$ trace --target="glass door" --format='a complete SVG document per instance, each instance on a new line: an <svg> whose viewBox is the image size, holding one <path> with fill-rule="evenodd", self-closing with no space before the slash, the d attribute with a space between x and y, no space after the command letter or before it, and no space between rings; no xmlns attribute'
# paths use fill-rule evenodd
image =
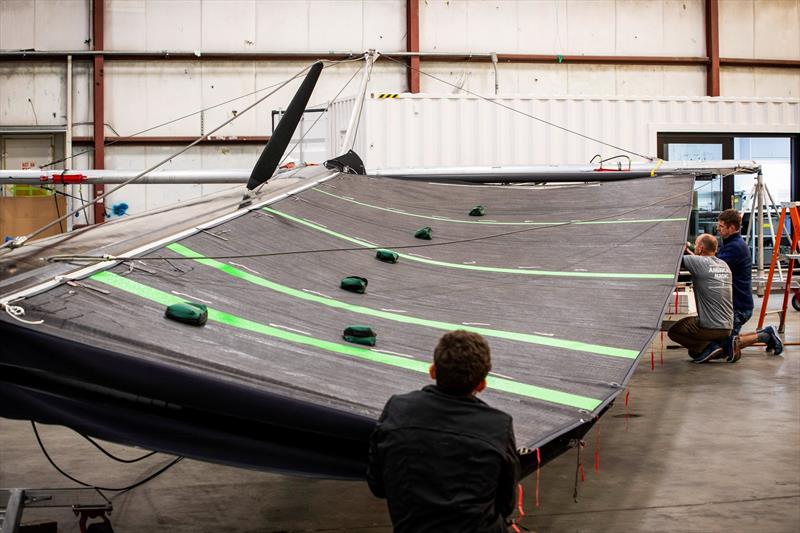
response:
<svg viewBox="0 0 800 533"><path fill-rule="evenodd" d="M692 240L701 233L714 233L718 215L722 210L733 207L734 187L733 176L723 178L716 176L709 179L696 179L694 186L693 206L688 238ZM699 161L733 159L733 137L702 134L659 134L658 141L659 157L668 161Z"/></svg>

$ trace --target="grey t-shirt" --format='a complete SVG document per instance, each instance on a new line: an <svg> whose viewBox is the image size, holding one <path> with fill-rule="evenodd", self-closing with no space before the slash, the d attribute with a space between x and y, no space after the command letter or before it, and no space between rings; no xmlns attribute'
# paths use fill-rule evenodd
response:
<svg viewBox="0 0 800 533"><path fill-rule="evenodd" d="M732 284L732 276L728 265L721 259L711 256L699 256L687 255L683 257L683 265L692 274L694 290L698 311L700 327L710 329L731 329L733 325Z"/></svg>

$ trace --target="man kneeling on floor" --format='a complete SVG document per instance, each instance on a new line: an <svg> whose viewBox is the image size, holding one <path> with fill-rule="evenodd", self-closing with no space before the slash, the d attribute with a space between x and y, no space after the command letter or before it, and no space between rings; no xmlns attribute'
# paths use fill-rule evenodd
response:
<svg viewBox="0 0 800 533"><path fill-rule="evenodd" d="M722 345L730 334L733 326L732 285L731 271L726 263L715 256L718 241L710 234L701 234L695 241L695 255L683 255L682 267L691 272L698 316L684 318L672 326L668 332L669 338L688 349L690 355L695 363L703 363L723 355Z"/></svg>
<svg viewBox="0 0 800 533"><path fill-rule="evenodd" d="M367 480L374 495L386 498L395 532L480 533L506 532L505 519L513 512L516 487L520 473L511 416L489 406L474 396L485 388L487 375L491 368L490 349L484 338L475 333L459 330L444 334L436 347L429 375L437 382L418 391L393 396L388 400L371 439Z"/></svg>
<svg viewBox="0 0 800 533"><path fill-rule="evenodd" d="M738 361L741 356L741 349L761 341L767 345L767 351L779 356L783 350L782 342L773 326L768 326L754 332L739 335L742 327L751 318L754 306L752 294L752 262L749 248L741 236L741 217L735 209L727 209L718 216L717 231L723 239L723 245L717 253L717 257L725 261L731 270L734 314L732 333L723 344L727 361L732 363Z"/></svg>

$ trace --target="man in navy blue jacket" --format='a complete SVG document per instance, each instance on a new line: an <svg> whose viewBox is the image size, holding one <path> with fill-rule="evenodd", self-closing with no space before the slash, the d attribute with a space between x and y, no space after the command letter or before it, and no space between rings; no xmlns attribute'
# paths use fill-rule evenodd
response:
<svg viewBox="0 0 800 533"><path fill-rule="evenodd" d="M782 344L774 328L769 326L755 332L739 336L741 328L752 316L754 305L752 294L752 262L749 247L744 241L740 233L741 223L741 217L735 209L727 209L718 216L717 230L723 241L723 246L717 251L717 256L728 264L732 274L732 295L734 315L733 328L730 336L725 343L724 352L727 361L731 363L738 361L741 356L741 348L752 344L758 341L765 342L768 349L779 355L783 349Z"/></svg>

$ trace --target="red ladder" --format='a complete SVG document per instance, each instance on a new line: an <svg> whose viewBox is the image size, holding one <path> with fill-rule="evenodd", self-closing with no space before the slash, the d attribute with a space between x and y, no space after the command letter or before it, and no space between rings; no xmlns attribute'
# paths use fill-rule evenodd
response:
<svg viewBox="0 0 800 533"><path fill-rule="evenodd" d="M783 206L780 214L777 232L773 244L773 251L757 328L762 329L775 270L780 254L780 243L787 213L790 217L793 230L793 235L791 239L791 245L788 254L789 258L787 274L785 282L783 302L778 331L782 333L785 327L785 321L791 286L792 277L798 251L798 240L800 236L800 202L794 202Z"/></svg>

